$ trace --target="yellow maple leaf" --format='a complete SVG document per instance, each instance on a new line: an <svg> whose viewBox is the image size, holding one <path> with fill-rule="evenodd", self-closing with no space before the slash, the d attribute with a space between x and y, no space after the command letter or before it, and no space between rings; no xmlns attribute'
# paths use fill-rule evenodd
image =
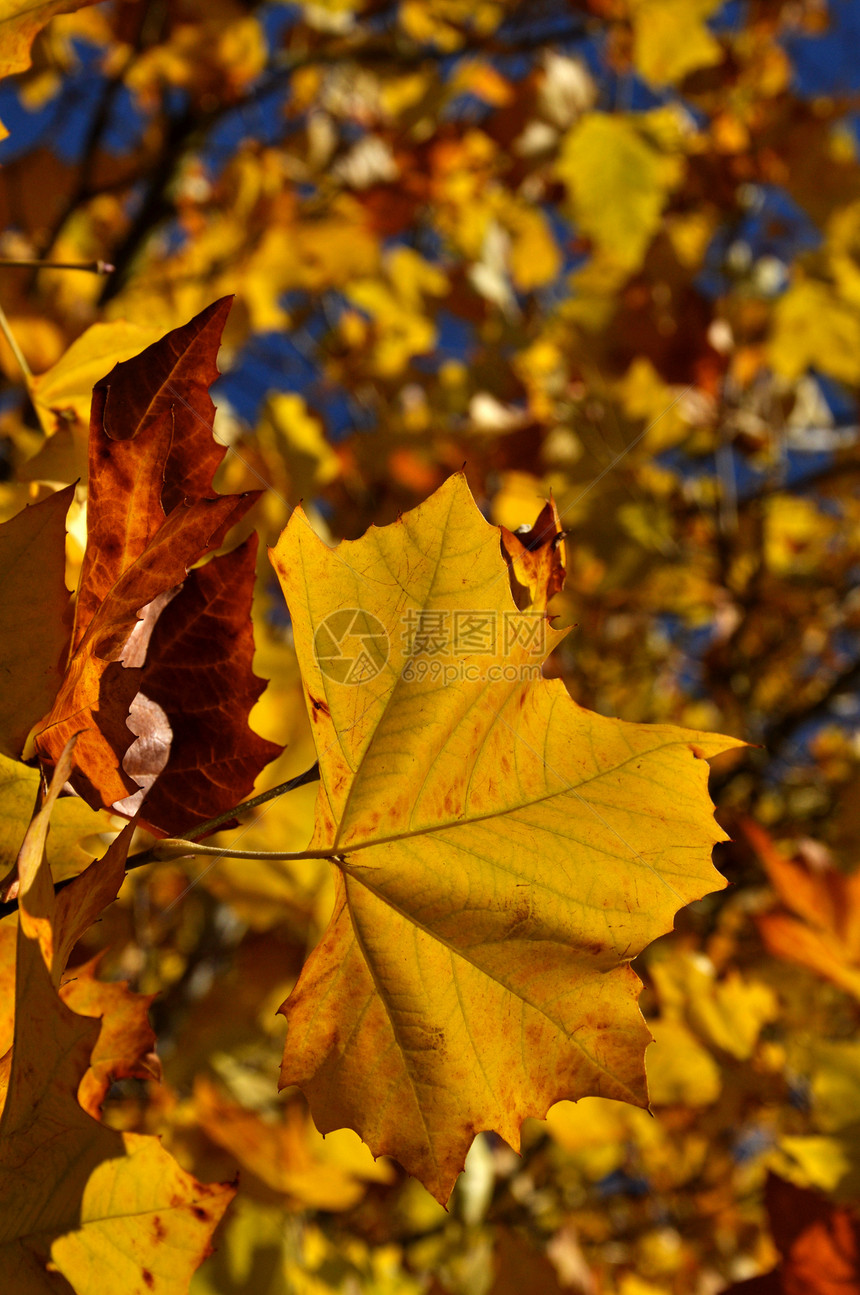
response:
<svg viewBox="0 0 860 1295"><path fill-rule="evenodd" d="M310 855L331 858L336 868L336 911L283 1010L289 1024L280 1084L303 1087L320 1131L353 1126L376 1154L392 1154L442 1202L447 1198L475 1132L492 1127L517 1148L521 1123L563 1098L595 1094L647 1104L643 1052L650 1036L636 1005L639 984L629 961L670 926L677 907L725 884L710 862L711 846L724 836L712 818L704 758L738 744L735 740L664 726L627 724L580 709L560 681L541 678L539 664L561 638L545 617L546 592L532 590L530 607L520 613L512 597L499 532L480 517L462 476L456 475L417 509L331 553L297 510L271 556L290 608L319 761L321 782Z"/></svg>
<svg viewBox="0 0 860 1295"><path fill-rule="evenodd" d="M673 1018L648 1022L655 1040L647 1055L647 1066L649 1094L655 1106L683 1106L693 1109L708 1106L717 1100L721 1087L721 1077L717 1063L708 1051L682 1022Z"/></svg>
<svg viewBox="0 0 860 1295"><path fill-rule="evenodd" d="M96 0L45 0L41 3L33 3L29 0L4 0L0 6L0 45L2 49L0 56L0 78L25 71L30 65L30 50L36 35L55 15L75 10L96 2Z"/></svg>
<svg viewBox="0 0 860 1295"><path fill-rule="evenodd" d="M504 16L504 6L497 0L402 0L399 9L399 20L405 32L416 41L435 45L443 51L451 52L462 47L468 30L484 36L493 31Z"/></svg>
<svg viewBox="0 0 860 1295"><path fill-rule="evenodd" d="M275 501L275 507L286 499L292 503L311 498L340 474L340 463L338 456L327 441L320 420L310 412L303 397L296 393L273 393L268 395L255 431L255 442L264 458L267 485L284 498ZM279 526L283 524L287 514L280 512Z"/></svg>
<svg viewBox="0 0 860 1295"><path fill-rule="evenodd" d="M637 69L645 79L656 86L678 83L692 70L718 63L722 56L720 44L707 27L707 19L722 6L722 0L629 0L633 29L633 58Z"/></svg>
<svg viewBox="0 0 860 1295"><path fill-rule="evenodd" d="M832 538L838 527L837 521L817 506L811 499L784 494L777 494L765 501L764 555L768 568L780 576L812 573L822 560L826 560Z"/></svg>
<svg viewBox="0 0 860 1295"><path fill-rule="evenodd" d="M372 317L376 328L374 352L375 367L383 376L393 376L401 372L413 357L432 350L436 342L437 331L434 322L425 312L424 295L441 296L447 291L448 281L444 272L424 259L410 248L400 247L392 250L386 261L388 284L380 279L362 279L348 288L347 296Z"/></svg>
<svg viewBox="0 0 860 1295"><path fill-rule="evenodd" d="M640 420L647 425L644 437L645 447L655 455L678 444L687 435L690 425L679 397L683 391L664 382L648 358L639 355L630 365L625 375L616 386L625 413L632 419Z"/></svg>
<svg viewBox="0 0 860 1295"><path fill-rule="evenodd" d="M557 165L558 175L568 189L574 217L581 231L593 240L596 248L612 264L632 270L641 264L651 240L659 227L666 198L682 177L682 160L673 154L661 151L645 138L633 119L594 111L585 115L572 127L563 140Z"/></svg>
<svg viewBox="0 0 860 1295"><path fill-rule="evenodd" d="M514 285L521 291L529 291L542 286L554 279L561 269L561 254L553 236L549 222L542 212L532 207L510 205L505 213L506 222L512 237L510 256L510 267Z"/></svg>
<svg viewBox="0 0 860 1295"><path fill-rule="evenodd" d="M740 1060L748 1060L753 1054L763 1027L778 1016L778 1005L773 991L762 982L742 977L736 969L731 969L721 978L717 977L715 967L706 956L676 949L668 955L655 957L649 965L660 1005L661 1018L666 1021L690 1026L700 1039Z"/></svg>
<svg viewBox="0 0 860 1295"><path fill-rule="evenodd" d="M850 384L856 383L860 378L860 317L854 303L844 300L829 284L810 278L798 277L775 304L771 332L767 348L767 359L778 375L790 381L795 381L811 366Z"/></svg>

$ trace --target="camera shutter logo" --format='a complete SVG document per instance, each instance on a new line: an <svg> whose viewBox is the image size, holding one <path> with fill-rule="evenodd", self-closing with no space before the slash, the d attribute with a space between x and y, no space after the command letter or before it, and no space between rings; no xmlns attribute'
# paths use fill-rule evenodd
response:
<svg viewBox="0 0 860 1295"><path fill-rule="evenodd" d="M341 684L358 685L373 679L385 666L389 653L388 635L381 621L371 613L360 609L342 609L327 616L318 627L314 636L314 646L316 658L323 674Z"/></svg>

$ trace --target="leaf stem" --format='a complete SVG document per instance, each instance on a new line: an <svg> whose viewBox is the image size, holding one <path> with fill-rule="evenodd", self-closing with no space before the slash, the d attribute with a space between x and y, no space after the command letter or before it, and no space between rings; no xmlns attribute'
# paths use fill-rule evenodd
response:
<svg viewBox="0 0 860 1295"><path fill-rule="evenodd" d="M229 846L206 846L198 843L197 838L210 833L230 822L245 812L319 778L319 766L317 762L307 770L291 779L278 785L202 824L189 831L185 837L161 839L144 851L129 857L126 864L126 871L157 862L162 862L197 855L245 858L271 858L266 852L247 852L231 850ZM328 858L330 852L321 851L312 853L302 852L297 854L287 853L276 856L280 859Z"/></svg>
<svg viewBox="0 0 860 1295"><path fill-rule="evenodd" d="M166 838L158 842L147 851L145 861L141 858L140 862L163 862L191 856L210 856L241 859L275 861L295 861L334 858L337 852L332 849L309 850L297 852L238 850L228 846L206 846L190 840L178 838ZM129 861L129 865L141 866L137 862L139 856L133 856Z"/></svg>
<svg viewBox="0 0 860 1295"><path fill-rule="evenodd" d="M12 331L7 316L0 305L0 328L23 374L28 386L33 382L33 375L28 363Z"/></svg>

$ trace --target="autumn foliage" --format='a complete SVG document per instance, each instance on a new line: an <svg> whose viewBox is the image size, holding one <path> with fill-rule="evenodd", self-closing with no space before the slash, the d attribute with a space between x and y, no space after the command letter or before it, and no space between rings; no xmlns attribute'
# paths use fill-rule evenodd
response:
<svg viewBox="0 0 860 1295"><path fill-rule="evenodd" d="M853 113L860 75L845 51L860 23L855 4L649 0L414 0L301 4L24 4L0 2L0 116L9 132L0 173L0 678L0 1242L6 1291L181 1295L569 1291L584 1295L817 1294L860 1289L860 892L858 888L858 472L860 177Z"/></svg>

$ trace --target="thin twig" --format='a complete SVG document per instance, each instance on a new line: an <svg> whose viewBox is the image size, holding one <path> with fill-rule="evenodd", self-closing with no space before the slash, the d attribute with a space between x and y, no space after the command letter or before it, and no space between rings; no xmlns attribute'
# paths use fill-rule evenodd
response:
<svg viewBox="0 0 860 1295"><path fill-rule="evenodd" d="M68 270L87 272L104 275L113 273L115 267L111 264L102 260L97 260L90 262L67 262L44 260L33 258L22 259L18 258L0 258L0 268L18 268Z"/></svg>
<svg viewBox="0 0 860 1295"><path fill-rule="evenodd" d="M0 328L23 374L28 386L33 382L33 375L28 363L13 334L6 315L0 305Z"/></svg>
<svg viewBox="0 0 860 1295"><path fill-rule="evenodd" d="M200 825L187 833L184 839L196 842L200 837L209 835L223 825L242 815L245 812L278 797L283 794L319 779L319 765L317 761L313 766L301 774L247 801Z"/></svg>

